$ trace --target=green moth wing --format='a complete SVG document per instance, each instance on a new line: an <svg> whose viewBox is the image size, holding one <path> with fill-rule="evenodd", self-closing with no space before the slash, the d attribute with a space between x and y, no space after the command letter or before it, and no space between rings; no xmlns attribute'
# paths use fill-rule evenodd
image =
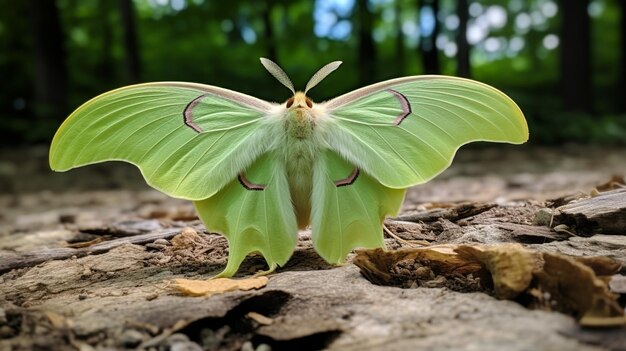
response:
<svg viewBox="0 0 626 351"><path fill-rule="evenodd" d="M207 229L221 233L229 240L229 256L226 268L218 276L229 277L235 274L244 258L251 252L260 252L265 259L271 273L278 265L283 266L290 257L296 245L298 228L295 215L291 201L284 163L277 156L275 152L269 152L258 159L249 168L216 194L208 199L195 202L196 208Z"/></svg>
<svg viewBox="0 0 626 351"><path fill-rule="evenodd" d="M372 248L377 247L384 247L382 231L382 223L386 215L396 215L404 199L405 189L393 189L385 186L340 157L336 152L327 149L322 152L316 160L313 171L313 187L312 198L313 210L311 218L312 226L312 238L315 249L325 260L331 263L341 263L352 249L356 247Z"/></svg>
<svg viewBox="0 0 626 351"><path fill-rule="evenodd" d="M149 185L171 196L193 200L201 200L211 196L233 179L267 149L269 130L263 120L273 105L262 100L229 90L206 85L177 82L163 82L143 84L125 87L103 94L85 103L69 116L56 133L51 145L49 161L52 170L63 171L76 167L105 161L116 160L130 162L139 168Z"/></svg>
<svg viewBox="0 0 626 351"><path fill-rule="evenodd" d="M331 125L327 140L333 149L385 186L393 188L405 188L428 181L448 167L459 147L473 141L505 142L519 144L528 140L528 128L521 110L507 95L492 87L472 80L443 76L417 76L390 80L359 89L324 103Z"/></svg>

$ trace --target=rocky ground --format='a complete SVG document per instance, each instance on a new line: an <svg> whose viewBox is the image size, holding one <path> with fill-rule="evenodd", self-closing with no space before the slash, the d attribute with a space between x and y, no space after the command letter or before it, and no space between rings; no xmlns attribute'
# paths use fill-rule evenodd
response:
<svg viewBox="0 0 626 351"><path fill-rule="evenodd" d="M174 278L207 279L225 267L228 243L219 235L205 232L188 201L170 199L146 187L134 167L122 164L102 164L57 175L47 170L46 149L0 150L0 350L60 349L235 350L405 350L409 349L458 350L626 350L626 328L582 328L573 316L547 310L532 310L515 301L500 300L481 292L457 292L445 284L385 286L371 284L351 262L337 268L326 264L312 249L309 231L301 232L298 247L289 263L270 276L267 286L257 290L232 292L208 297L188 297L172 287ZM626 149L576 146L557 148L493 146L460 150L452 167L435 180L409 190L400 218L386 222L392 234L386 240L389 250L424 244L459 244L517 242L535 250L579 256L606 256L626 265L626 209L618 209L626 194L621 188L626 171ZM241 265L240 278L265 268L262 257L252 256ZM611 191L607 210L594 202L594 213L580 215L580 199L604 199ZM612 282L614 291L624 293L624 277L618 274Z"/></svg>

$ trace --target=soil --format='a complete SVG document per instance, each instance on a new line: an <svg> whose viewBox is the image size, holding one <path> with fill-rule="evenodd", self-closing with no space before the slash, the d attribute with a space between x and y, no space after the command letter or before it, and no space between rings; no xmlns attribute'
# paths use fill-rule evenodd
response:
<svg viewBox="0 0 626 351"><path fill-rule="evenodd" d="M170 198L147 187L134 167L119 163L96 165L64 173L52 173L47 167L47 149L41 148L0 151L0 350L79 350L130 349L159 350L401 350L426 348L434 350L626 350L626 329L622 327L590 329L580 327L573 315L529 309L513 301L499 300L482 291L478 277L464 275L454 279L440 279L428 267L399 262L393 272L412 277L399 287L371 284L351 262L335 267L323 261L313 250L309 231L301 231L296 251L290 261L270 276L268 285L258 290L235 291L209 297L186 297L171 286L174 279L207 279L224 269L228 251L225 238L205 231L189 202ZM558 220L557 207L595 195L594 189L619 189L620 177L626 176L626 149L571 145L559 148L498 145L462 149L449 169L429 183L409 189L399 218L385 223L394 236L385 238L389 250L421 244L449 244L518 242L536 250L579 256L606 256L626 265L626 228L607 231L600 227L577 228L577 221ZM237 275L244 278L266 268L261 256L248 256ZM624 308L624 268L611 285Z"/></svg>

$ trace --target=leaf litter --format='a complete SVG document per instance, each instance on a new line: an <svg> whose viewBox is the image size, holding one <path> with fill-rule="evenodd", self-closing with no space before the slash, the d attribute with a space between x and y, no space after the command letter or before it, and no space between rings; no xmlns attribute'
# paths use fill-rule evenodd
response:
<svg viewBox="0 0 626 351"><path fill-rule="evenodd" d="M613 327L626 325L624 310L618 302L619 295L612 292L608 285L614 275L620 271L621 264L607 257L573 257L560 254L535 251L516 244L439 245L423 248L409 248L392 251L379 249L359 250L352 262L359 267L363 276L375 284L407 288L426 287L442 287L461 292L484 292L500 299L514 300L530 308L561 312L577 317L580 325L588 327Z"/></svg>

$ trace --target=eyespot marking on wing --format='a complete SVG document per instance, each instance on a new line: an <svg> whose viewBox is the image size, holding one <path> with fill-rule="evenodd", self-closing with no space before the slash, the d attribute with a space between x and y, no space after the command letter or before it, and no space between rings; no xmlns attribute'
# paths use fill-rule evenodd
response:
<svg viewBox="0 0 626 351"><path fill-rule="evenodd" d="M412 111L411 106L407 98L401 93L395 90L391 89L386 89L397 98L401 106L402 110L402 111L397 117L394 123L396 126L401 124L404 119L410 115Z"/></svg>
<svg viewBox="0 0 626 351"><path fill-rule="evenodd" d="M243 173L242 173L238 175L238 180L242 186L248 190L261 191L265 190L266 185L256 184L251 182L247 179Z"/></svg>
<svg viewBox="0 0 626 351"><path fill-rule="evenodd" d="M347 178L336 181L334 183L336 187L340 187L350 185L354 183L358 177L360 172L360 170L359 169L355 167L351 174L347 177Z"/></svg>
<svg viewBox="0 0 626 351"><path fill-rule="evenodd" d="M209 94L203 94L192 100L185 108L183 112L183 121L185 125L186 125L198 133L202 133L203 131L201 127L196 124L193 120L192 110L197 106L204 97Z"/></svg>

